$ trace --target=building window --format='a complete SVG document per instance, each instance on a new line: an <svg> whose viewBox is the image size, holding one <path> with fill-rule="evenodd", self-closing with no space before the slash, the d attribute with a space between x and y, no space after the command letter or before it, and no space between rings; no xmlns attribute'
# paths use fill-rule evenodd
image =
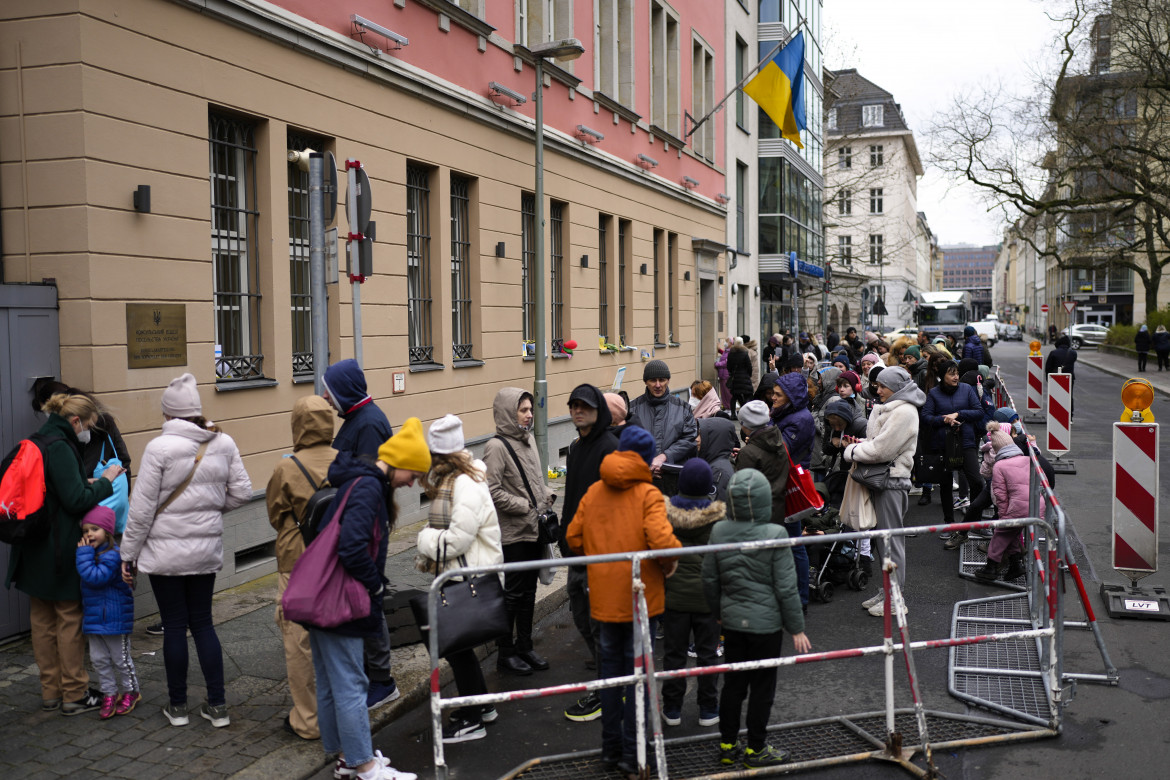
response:
<svg viewBox="0 0 1170 780"><path fill-rule="evenodd" d="M703 118L715 105L715 76L714 53L702 41L695 38L692 47L692 115L697 118ZM702 157L710 161L714 161L715 151L715 134L716 122L708 121L697 130L693 137L693 148Z"/></svg>
<svg viewBox="0 0 1170 780"><path fill-rule="evenodd" d="M468 12L482 19L484 14L483 4L483 0L450 0L456 5Z"/></svg>
<svg viewBox="0 0 1170 780"><path fill-rule="evenodd" d="M263 377L263 357L261 348L258 237L255 125L251 120L211 113L209 119L210 176L216 355L215 364L217 380L237 380Z"/></svg>
<svg viewBox="0 0 1170 780"><path fill-rule="evenodd" d="M840 191L837 198L838 212L839 215L851 215L852 199L852 192L846 189Z"/></svg>
<svg viewBox="0 0 1170 780"><path fill-rule="evenodd" d="M657 0L651 0L651 27L650 31L651 45L651 123L677 136L679 131L681 117L679 104L680 74L679 22L672 9Z"/></svg>
<svg viewBox="0 0 1170 780"><path fill-rule="evenodd" d="M660 323L661 301L661 260L664 231L655 228L653 235L652 249L653 263L653 274L652 278L653 292L653 341L656 346L664 346L661 336Z"/></svg>
<svg viewBox="0 0 1170 780"><path fill-rule="evenodd" d="M530 48L537 43L572 37L572 0L516 0L517 43Z"/></svg>
<svg viewBox="0 0 1170 780"><path fill-rule="evenodd" d="M565 336L565 315L566 283L564 269L564 232L566 204L553 200L550 205L550 251L549 255L551 332L552 352L562 352Z"/></svg>
<svg viewBox="0 0 1170 780"><path fill-rule="evenodd" d="M634 0L594 0L595 15L594 36L594 67L595 89L624 105L633 107L635 70L634 57Z"/></svg>
<svg viewBox="0 0 1170 780"><path fill-rule="evenodd" d="M748 170L747 165L737 161L736 168L736 216L737 220L736 231L737 251L742 252L747 252L748 243L747 238L747 223L748 215L746 209Z"/></svg>
<svg viewBox="0 0 1170 780"><path fill-rule="evenodd" d="M309 245L309 174L296 163L289 162L287 166L288 214L289 224L290 298L293 375L298 379L313 376L312 315ZM324 146L323 140L290 129L287 134L287 146L288 150L303 151L307 149L321 150Z"/></svg>
<svg viewBox="0 0 1170 780"><path fill-rule="evenodd" d="M667 269L667 343L672 345L676 344L675 329L675 310L677 267L678 263L677 248L677 234L668 232L666 253Z"/></svg>
<svg viewBox="0 0 1170 780"><path fill-rule="evenodd" d="M735 76L737 84L743 82L746 70L750 66L747 62L748 52L747 44L737 36L735 44ZM746 131L748 127L747 112L747 100L742 89L738 89L736 95L736 118L737 126Z"/></svg>
<svg viewBox="0 0 1170 780"><path fill-rule="evenodd" d="M862 123L863 127L880 127L884 125L883 114L884 105L878 104L876 105L868 105L862 107Z"/></svg>
<svg viewBox="0 0 1170 780"><path fill-rule="evenodd" d="M452 173L451 178L451 286L452 308L452 360L473 360L473 348L471 311L473 290L471 275L471 181L465 177Z"/></svg>
<svg viewBox="0 0 1170 780"><path fill-rule="evenodd" d="M832 108L828 110L827 126L829 130L838 130L837 119L837 108Z"/></svg>
<svg viewBox="0 0 1170 780"><path fill-rule="evenodd" d="M870 214L883 214L883 188L870 188Z"/></svg>
<svg viewBox="0 0 1170 780"><path fill-rule="evenodd" d="M406 200L407 215L407 283L409 363L413 365L434 363L431 316L432 311L429 213L429 183L430 169L408 163L407 170Z"/></svg>
<svg viewBox="0 0 1170 780"><path fill-rule="evenodd" d="M847 146L838 149L838 169L847 169L851 168L851 147Z"/></svg>
<svg viewBox="0 0 1170 780"><path fill-rule="evenodd" d="M880 167L884 165L883 145L870 145L870 163L871 167Z"/></svg>
<svg viewBox="0 0 1170 780"><path fill-rule="evenodd" d="M869 263L880 263L883 259L883 236L879 234L871 234L869 237Z"/></svg>
<svg viewBox="0 0 1170 780"><path fill-rule="evenodd" d="M781 0L759 0L759 13L758 22L762 24L765 23L775 23L783 21L781 10L782 3Z"/></svg>
<svg viewBox="0 0 1170 780"><path fill-rule="evenodd" d="M618 331L620 346L626 346L629 333L627 329L627 306L630 283L627 279L629 244L631 236L631 222L627 220L618 220L618 291L619 295L618 310Z"/></svg>
<svg viewBox="0 0 1170 780"><path fill-rule="evenodd" d="M521 281L522 293L522 339L527 343L535 340L535 294L537 281L534 274L536 225L535 220L535 196L530 193L523 193L521 205L522 271Z"/></svg>
<svg viewBox="0 0 1170 780"><path fill-rule="evenodd" d="M852 254L852 245L851 236L838 236L838 251L840 262L847 266L851 266L853 257Z"/></svg>
<svg viewBox="0 0 1170 780"><path fill-rule="evenodd" d="M608 256L608 239L613 217L600 213L598 223L598 231L599 307L599 336L603 341L608 342L609 290L608 283L609 279Z"/></svg>

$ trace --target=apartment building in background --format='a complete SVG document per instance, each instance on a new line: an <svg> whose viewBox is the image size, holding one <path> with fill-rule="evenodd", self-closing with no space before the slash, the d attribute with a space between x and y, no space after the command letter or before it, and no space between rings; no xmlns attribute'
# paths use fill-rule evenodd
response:
<svg viewBox="0 0 1170 780"><path fill-rule="evenodd" d="M992 245L979 247L965 244L941 247L943 254L943 289L952 290L966 290L972 294L973 319L981 319L987 314L993 312L992 291L993 270L1000 252L1000 245Z"/></svg>

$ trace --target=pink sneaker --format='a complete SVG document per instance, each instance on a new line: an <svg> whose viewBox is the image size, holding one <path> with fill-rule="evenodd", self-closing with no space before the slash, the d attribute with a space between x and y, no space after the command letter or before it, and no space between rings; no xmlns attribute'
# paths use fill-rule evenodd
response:
<svg viewBox="0 0 1170 780"><path fill-rule="evenodd" d="M122 694L119 698L116 709L116 715L124 715L130 713L141 699L140 693L136 691Z"/></svg>
<svg viewBox="0 0 1170 780"><path fill-rule="evenodd" d="M102 699L100 710L100 718L104 720L113 717L116 713L116 707L117 697L113 695L105 695Z"/></svg>

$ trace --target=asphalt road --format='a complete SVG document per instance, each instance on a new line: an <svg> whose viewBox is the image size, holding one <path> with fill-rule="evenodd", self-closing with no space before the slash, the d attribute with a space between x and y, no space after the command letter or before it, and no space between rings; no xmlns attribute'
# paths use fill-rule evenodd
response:
<svg viewBox="0 0 1170 780"><path fill-rule="evenodd" d="M1161 777L1170 758L1170 665L1166 649L1170 623L1108 619L1097 591L1100 581L1124 582L1110 567L1110 511L1111 425L1121 414L1119 395L1122 380L1081 365L1075 389L1078 414L1071 432L1077 476L1058 476L1057 490L1087 554L1080 565L1113 662L1121 672L1119 687L1080 683L1066 714L1060 738L936 754L936 765L947 778ZM451 776L463 780L495 778L532 757L600 747L600 721L576 725L560 714L573 697L558 697L499 706L500 718L488 728L488 738L447 747ZM875 658L822 663L781 670L772 723L882 709L883 703L882 660ZM954 602L998 591L957 577L957 553L945 552L937 538L925 534L908 540L907 596L913 639L948 637ZM882 622L859 609L859 603L873 591L858 593L841 586L831 603L811 603L806 627L815 651L881 644ZM563 608L540 626L536 648L551 661L552 670L525 678L503 678L495 673L494 656L484 662L491 691L586 679L584 647ZM375 746L392 758L395 766L429 777L433 774L428 708L423 706L374 735ZM924 702L934 710L989 715L949 696L946 686L946 651L916 653ZM1065 633L1065 669L1071 671L1101 673L1105 668L1088 632L1071 630ZM993 350L1009 388L1022 405L1025 345L1005 342ZM908 776L893 766L871 763L806 773L816 778L891 778ZM683 714L683 726L667 729L668 737L711 732L699 728L692 684ZM920 507L912 500L906 525L924 525L942 521L936 497L933 505ZM898 706L911 706L900 662L896 667ZM1165 571L1143 580L1143 586L1166 585ZM1080 615L1070 580L1067 615ZM1170 457L1170 437L1163 437L1161 459ZM1168 403L1159 395L1153 410L1156 416ZM1043 442L1043 426L1032 431Z"/></svg>

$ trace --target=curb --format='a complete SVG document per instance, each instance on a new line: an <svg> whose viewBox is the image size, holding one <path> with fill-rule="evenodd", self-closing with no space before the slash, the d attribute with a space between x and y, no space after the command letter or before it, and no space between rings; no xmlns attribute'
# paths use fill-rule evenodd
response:
<svg viewBox="0 0 1170 780"><path fill-rule="evenodd" d="M1120 370L1103 365L1094 361L1078 358L1081 363L1116 377L1124 379L1132 379L1137 372L1124 372ZM1165 396L1170 397L1170 389L1162 388L1150 381L1150 383L1156 393L1160 393Z"/></svg>

